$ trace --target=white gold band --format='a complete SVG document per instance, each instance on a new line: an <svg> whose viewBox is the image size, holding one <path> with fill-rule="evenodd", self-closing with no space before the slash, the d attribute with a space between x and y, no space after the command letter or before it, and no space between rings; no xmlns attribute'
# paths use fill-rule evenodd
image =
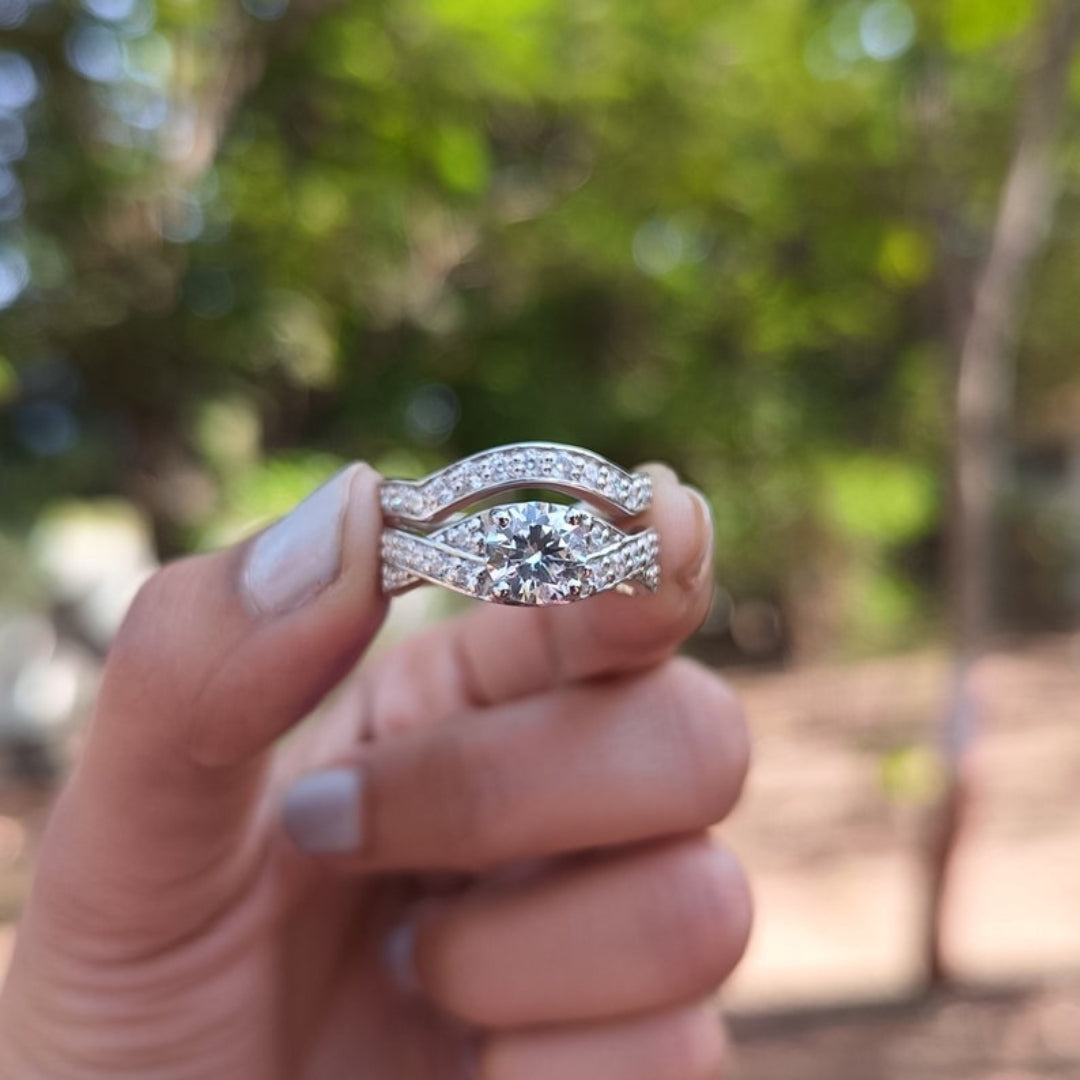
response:
<svg viewBox="0 0 1080 1080"><path fill-rule="evenodd" d="M629 517L649 507L652 485L647 475L628 473L590 451L555 444L524 443L482 452L418 481L387 480L382 487L382 504L387 523L382 539L382 587L391 596L428 582L477 599L512 605L537 606L569 603L609 589L632 594L641 589L655 591L659 584L659 537L653 528L628 533L582 503L572 505L543 501L509 502L445 520L455 510L511 488L534 487L576 494L606 511Z"/></svg>
<svg viewBox="0 0 1080 1080"><path fill-rule="evenodd" d="M651 479L646 473L630 473L597 454L581 448L554 443L524 442L483 451L443 468L421 480L386 480L382 486L381 501L384 515L396 523L423 525L445 520L453 511L487 496L525 487L540 487L576 496L618 515L631 516L646 510L651 501Z"/></svg>

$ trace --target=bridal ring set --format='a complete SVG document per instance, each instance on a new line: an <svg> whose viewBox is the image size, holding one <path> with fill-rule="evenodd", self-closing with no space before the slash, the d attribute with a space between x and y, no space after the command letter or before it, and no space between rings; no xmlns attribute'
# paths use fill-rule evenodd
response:
<svg viewBox="0 0 1080 1080"><path fill-rule="evenodd" d="M652 482L646 474L628 472L589 450L551 443L525 442L487 450L456 462L420 480L387 480L382 483L381 502L386 527L381 540L383 591L392 596L429 582L477 599L511 605L545 606L573 602L609 589L631 594L643 589L654 593L659 585L659 538L654 528L626 531L615 523L621 518L632 518L650 507ZM524 501L500 502L468 512L468 508L515 489L537 489L576 497L580 502Z"/></svg>

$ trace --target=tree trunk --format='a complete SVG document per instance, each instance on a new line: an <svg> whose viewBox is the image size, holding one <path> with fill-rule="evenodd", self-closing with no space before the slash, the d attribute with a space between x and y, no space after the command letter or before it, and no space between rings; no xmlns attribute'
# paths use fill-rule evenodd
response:
<svg viewBox="0 0 1080 1080"><path fill-rule="evenodd" d="M989 252L976 280L971 311L962 339L957 374L955 405L954 508L951 576L956 640L960 654L977 655L993 630L996 575L995 517L1007 467L1006 435L1012 408L1015 378L1015 340L1032 264L1049 232L1060 174L1055 155L1058 131L1067 100L1069 63L1076 39L1078 21L1075 0L1056 0L1050 3L1020 125L1017 143L1003 187Z"/></svg>
<svg viewBox="0 0 1080 1080"><path fill-rule="evenodd" d="M1008 429L1014 399L1016 338L1032 266L1050 230L1061 173L1055 156L1058 132L1067 101L1069 69L1078 31L1076 0L1048 0L1014 150L1003 186L988 254L976 278L970 315L957 337L960 342L954 407L953 490L949 575L956 664L953 698L946 715L943 745L947 781L930 846L926 968L932 985L945 981L947 974L943 926L952 866L972 796L971 749L980 719L974 667L994 630L998 589L997 512L1008 469Z"/></svg>

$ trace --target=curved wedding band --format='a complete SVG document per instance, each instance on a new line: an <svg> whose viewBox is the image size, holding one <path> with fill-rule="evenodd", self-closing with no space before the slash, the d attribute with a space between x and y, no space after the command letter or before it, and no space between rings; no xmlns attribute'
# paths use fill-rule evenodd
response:
<svg viewBox="0 0 1080 1080"><path fill-rule="evenodd" d="M551 605L571 602L611 589L632 594L640 587L655 592L659 583L659 537L653 528L627 533L603 515L629 517L644 511L651 503L651 480L646 474L629 473L589 450L549 443L519 443L477 453L417 481L389 480L382 483L381 502L386 524L382 539L382 582L384 592L394 595L428 582L481 600L514 605ZM538 488L576 496L583 501L573 505L543 501L509 502L465 514L456 511L514 488Z"/></svg>

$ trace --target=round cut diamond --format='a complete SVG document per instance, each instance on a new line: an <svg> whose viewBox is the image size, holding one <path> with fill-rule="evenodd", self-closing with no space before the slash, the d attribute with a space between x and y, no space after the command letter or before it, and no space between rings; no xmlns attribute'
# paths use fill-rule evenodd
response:
<svg viewBox="0 0 1080 1080"><path fill-rule="evenodd" d="M493 507L482 515L485 528L484 553L486 560L483 576L490 591L505 603L538 604L565 602L577 598L587 591L582 567L587 554L587 529L590 523L587 515L575 526L565 519L570 506L540 502L532 502Z"/></svg>

